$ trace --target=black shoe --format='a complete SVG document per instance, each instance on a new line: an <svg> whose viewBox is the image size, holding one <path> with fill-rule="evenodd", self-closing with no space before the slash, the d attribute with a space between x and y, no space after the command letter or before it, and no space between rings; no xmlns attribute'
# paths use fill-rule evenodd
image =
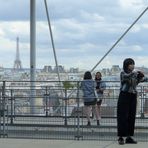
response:
<svg viewBox="0 0 148 148"><path fill-rule="evenodd" d="M89 122L88 120L87 126L91 126L90 120Z"/></svg>
<svg viewBox="0 0 148 148"><path fill-rule="evenodd" d="M97 121L97 125L100 126L100 123L98 119Z"/></svg>
<svg viewBox="0 0 148 148"><path fill-rule="evenodd" d="M119 137L118 142L119 145L124 145L124 139L121 137Z"/></svg>
<svg viewBox="0 0 148 148"><path fill-rule="evenodd" d="M125 141L125 143L130 144L137 144L137 140L136 142L133 138L130 137L127 137Z"/></svg>

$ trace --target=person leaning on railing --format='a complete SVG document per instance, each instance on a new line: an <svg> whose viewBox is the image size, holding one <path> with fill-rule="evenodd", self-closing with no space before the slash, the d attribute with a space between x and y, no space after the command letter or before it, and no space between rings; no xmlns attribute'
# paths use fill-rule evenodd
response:
<svg viewBox="0 0 148 148"><path fill-rule="evenodd" d="M128 58L124 60L123 65L123 70L120 75L121 84L119 96L117 106L117 126L118 142L121 146L122 145L125 143L132 144L137 144L137 141L136 141L131 137L134 136L135 121L136 113L137 95L137 88L136 90L137 85L141 82L148 82L148 78L144 76L144 74L140 71L134 71L134 69L135 63L133 59L129 58ZM126 137L125 142L123 137Z"/></svg>

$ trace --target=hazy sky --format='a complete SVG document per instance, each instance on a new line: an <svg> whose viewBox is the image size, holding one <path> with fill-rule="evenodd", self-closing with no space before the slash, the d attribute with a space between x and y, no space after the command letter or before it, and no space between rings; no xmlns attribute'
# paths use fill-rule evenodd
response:
<svg viewBox="0 0 148 148"><path fill-rule="evenodd" d="M77 67L85 69L90 69L97 63L124 32L148 5L148 1L144 0L47 0L48 4L55 46L59 65L62 65L66 68L73 67ZM30 67L30 0L1 0L0 9L0 49L1 53L0 60L0 66L7 67L13 67L16 54L16 37L20 37L20 57L23 67ZM111 67L113 65L117 64L121 66L124 59L128 57L134 58L137 66L143 66L148 67L148 10L143 16L114 49L96 69ZM49 65L53 66L55 65L49 30L45 11L44 0L36 0L37 19L36 36L36 67L41 69L45 65Z"/></svg>

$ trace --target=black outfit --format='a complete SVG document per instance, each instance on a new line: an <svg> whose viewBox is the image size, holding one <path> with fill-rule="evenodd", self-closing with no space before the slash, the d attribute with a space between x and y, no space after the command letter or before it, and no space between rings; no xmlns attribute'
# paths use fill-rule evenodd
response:
<svg viewBox="0 0 148 148"><path fill-rule="evenodd" d="M130 93L126 92L120 92L119 96L117 112L117 115L118 119L117 117L118 127L118 134L119 138L120 136L122 137L133 136L134 134L135 121L136 111L137 98L137 94Z"/></svg>
<svg viewBox="0 0 148 148"><path fill-rule="evenodd" d="M120 75L121 80L121 84L119 97L117 105L117 128L118 136L121 137L125 137L134 136L135 120L136 114L137 96L137 92L136 88L139 83L141 82L148 81L148 78L146 77L140 76L139 78L139 72L133 72L127 73L123 71L122 71Z"/></svg>

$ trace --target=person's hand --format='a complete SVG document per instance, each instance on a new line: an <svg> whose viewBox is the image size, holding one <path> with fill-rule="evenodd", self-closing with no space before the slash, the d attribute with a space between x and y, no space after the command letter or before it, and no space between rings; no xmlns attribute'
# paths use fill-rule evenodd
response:
<svg viewBox="0 0 148 148"><path fill-rule="evenodd" d="M137 71L137 78L140 79L144 77L144 76L143 72L139 71Z"/></svg>

